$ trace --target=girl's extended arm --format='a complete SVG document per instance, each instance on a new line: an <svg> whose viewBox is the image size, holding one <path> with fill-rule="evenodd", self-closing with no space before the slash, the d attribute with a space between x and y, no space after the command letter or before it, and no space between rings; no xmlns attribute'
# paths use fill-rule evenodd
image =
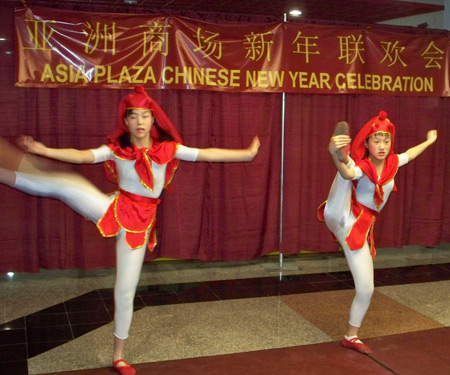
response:
<svg viewBox="0 0 450 375"><path fill-rule="evenodd" d="M339 135L331 138L328 148L333 161L337 169L342 177L347 180L352 180L355 176L355 171L351 168L347 167L345 163L340 161L337 154L337 151L342 148L351 143L351 139L348 135Z"/></svg>
<svg viewBox="0 0 450 375"><path fill-rule="evenodd" d="M418 157L420 155L430 146L436 141L437 137L437 131L435 130L429 130L427 134L427 139L426 141L421 143L416 146L411 148L406 151L409 157L409 161L411 161Z"/></svg>
<svg viewBox="0 0 450 375"><path fill-rule="evenodd" d="M92 163L96 160L93 152L89 150L65 149L48 148L43 144L34 140L31 136L21 136L18 141L19 146L26 151L31 153L66 162L79 164L84 163Z"/></svg>
<svg viewBox="0 0 450 375"><path fill-rule="evenodd" d="M257 135L253 140L250 146L246 149L225 149L215 148L199 149L199 153L196 161L221 162L238 162L251 161L255 158L258 153L260 145L259 137L258 139Z"/></svg>

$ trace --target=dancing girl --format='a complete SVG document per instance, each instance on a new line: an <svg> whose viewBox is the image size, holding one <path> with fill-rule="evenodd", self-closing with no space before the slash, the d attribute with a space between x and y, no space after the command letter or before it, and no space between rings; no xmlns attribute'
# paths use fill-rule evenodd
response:
<svg viewBox="0 0 450 375"><path fill-rule="evenodd" d="M369 307L374 289L373 262L375 255L375 248L373 234L375 219L386 203L391 192L395 190L394 178L399 168L414 160L437 140L437 130L429 130L425 141L401 154L394 154L395 126L387 117L386 112L381 111L379 115L369 120L359 132L352 143L349 134L349 125L345 122L338 123L328 145L328 150L338 172L331 187L327 200L318 208L319 219L324 220L328 228L339 242L343 250L355 284L355 296L351 306L347 331L342 341L343 346L365 354L371 353L371 349L358 339L358 331Z"/></svg>
<svg viewBox="0 0 450 375"><path fill-rule="evenodd" d="M116 236L116 278L114 290L115 301L113 367L122 375L134 375L136 371L133 366L124 360L124 347L128 336L133 314L133 302L145 254L147 248L152 251L156 243L155 223L156 211L162 191L171 181L179 160L217 162L241 162L254 160L261 144L256 136L248 148L235 150L214 148L200 149L183 146L181 137L172 122L157 103L147 94L142 86L137 86L135 91L122 99L119 106L118 124L114 132L108 136L109 143L96 149L83 150L50 148L28 136L21 137L19 143L25 154L16 149L9 148L8 161L0 170L0 182L32 195L57 198L65 203L81 215L95 223L103 236ZM109 178L117 182L119 190L112 195L105 194L80 175L73 173L52 171L36 162L37 157L29 154L34 154L70 163L106 163ZM167 136L172 140L162 140L163 136Z"/></svg>

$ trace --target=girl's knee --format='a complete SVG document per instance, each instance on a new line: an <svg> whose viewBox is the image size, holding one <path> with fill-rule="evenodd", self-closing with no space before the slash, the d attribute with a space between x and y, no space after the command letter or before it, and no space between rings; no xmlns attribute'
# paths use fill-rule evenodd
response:
<svg viewBox="0 0 450 375"><path fill-rule="evenodd" d="M371 284L367 284L363 286L356 288L356 294L357 298L362 300L369 301L370 301L373 295L374 291L374 285L372 282Z"/></svg>
<svg viewBox="0 0 450 375"><path fill-rule="evenodd" d="M127 291L120 290L116 290L114 296L116 306L120 306L125 307L132 306L134 302L135 292L135 290L131 291L127 290Z"/></svg>

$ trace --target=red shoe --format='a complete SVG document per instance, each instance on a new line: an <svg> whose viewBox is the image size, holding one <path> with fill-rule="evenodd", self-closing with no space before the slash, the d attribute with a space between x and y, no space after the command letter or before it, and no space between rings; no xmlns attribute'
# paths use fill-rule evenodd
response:
<svg viewBox="0 0 450 375"><path fill-rule="evenodd" d="M348 122L342 121L336 124L333 136L342 135L350 135L350 131ZM342 148L337 151L337 154L339 161L344 162L347 160L347 157L350 151L351 146L350 144Z"/></svg>
<svg viewBox="0 0 450 375"><path fill-rule="evenodd" d="M136 373L136 371L132 365L131 365L123 359L119 359L113 363L113 367L118 371L120 375L135 375ZM117 365L120 363L124 363L126 365L119 366Z"/></svg>
<svg viewBox="0 0 450 375"><path fill-rule="evenodd" d="M368 354L372 353L372 350L366 345L359 340L358 337L353 337L353 338L349 340L344 337L342 341L342 345L347 348L353 349L359 352L364 354Z"/></svg>

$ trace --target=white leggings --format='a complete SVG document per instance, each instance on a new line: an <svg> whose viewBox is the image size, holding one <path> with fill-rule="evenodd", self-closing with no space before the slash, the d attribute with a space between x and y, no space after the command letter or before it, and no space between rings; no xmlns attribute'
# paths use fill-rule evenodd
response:
<svg viewBox="0 0 450 375"><path fill-rule="evenodd" d="M334 233L343 249L345 255L354 281L356 293L350 311L349 324L355 327L360 327L368 309L370 304L374 289L374 284L373 261L367 241L361 249L352 251L345 242L345 239L355 221L355 219L351 212L351 202L352 182L348 180L343 179L338 172L330 190L324 212L325 222L329 230ZM353 160L348 165L354 165Z"/></svg>
<svg viewBox="0 0 450 375"><path fill-rule="evenodd" d="M83 177L75 173L55 172L43 172L39 174L16 172L15 188L32 195L59 199L81 215L96 223L106 211L113 197L103 193ZM115 302L114 330L115 336L121 339L127 339L132 319L134 298L146 250L146 245L132 251L125 241L124 231L122 229L117 237L116 248L116 278L114 294Z"/></svg>

